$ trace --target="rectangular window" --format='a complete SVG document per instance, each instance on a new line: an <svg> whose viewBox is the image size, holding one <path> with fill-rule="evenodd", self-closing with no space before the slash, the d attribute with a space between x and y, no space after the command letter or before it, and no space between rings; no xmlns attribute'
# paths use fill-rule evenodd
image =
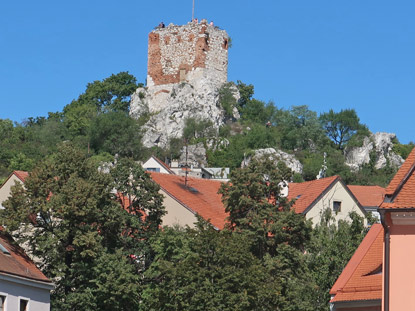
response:
<svg viewBox="0 0 415 311"><path fill-rule="evenodd" d="M337 213L340 212L341 212L341 201L334 201L333 204L333 211Z"/></svg>
<svg viewBox="0 0 415 311"><path fill-rule="evenodd" d="M1 295L0 296L0 311L4 311L5 309L5 303L6 297Z"/></svg>
<svg viewBox="0 0 415 311"><path fill-rule="evenodd" d="M152 172L160 172L160 168L148 168L145 170Z"/></svg>
<svg viewBox="0 0 415 311"><path fill-rule="evenodd" d="M28 307L29 301L25 299L20 299L19 307L19 311L28 311Z"/></svg>

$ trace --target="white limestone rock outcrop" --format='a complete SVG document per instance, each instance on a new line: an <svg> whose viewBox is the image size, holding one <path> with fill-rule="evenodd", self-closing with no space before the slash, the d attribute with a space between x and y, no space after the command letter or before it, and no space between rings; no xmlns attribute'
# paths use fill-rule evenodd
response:
<svg viewBox="0 0 415 311"><path fill-rule="evenodd" d="M166 86L146 88L140 88L132 95L130 107L130 115L137 119L145 115L149 116L149 120L145 123L144 128L143 143L145 147L150 147L157 146L164 148L168 146L169 139L174 138L180 138L182 135L186 119L193 118L203 120L208 120L212 122L213 128L217 129L225 123L227 119L224 109L220 106L219 97L219 88L207 78L203 77L192 84L185 82L177 84L171 85L171 91L164 92ZM232 91L236 101L239 99L239 93L235 86ZM232 118L239 119L239 114L235 107Z"/></svg>
<svg viewBox="0 0 415 311"><path fill-rule="evenodd" d="M195 145L189 145L187 148L187 165L191 167L204 167L207 165L206 150L203 144L204 143L199 143ZM179 166L185 166L186 164L186 147L184 146L181 151L181 154L179 160Z"/></svg>
<svg viewBox="0 0 415 311"><path fill-rule="evenodd" d="M369 137L365 137L362 147L358 147L348 148L345 151L345 161L348 166L354 171L359 170L364 164L368 164L370 161L370 156L371 152L376 151L376 157L375 168L378 169L382 168L386 166L388 162L392 166L396 167L400 167L404 161L404 160L401 156L394 153L393 150L393 141L396 137L396 135L392 133L377 132L376 134L373 134Z"/></svg>
<svg viewBox="0 0 415 311"><path fill-rule="evenodd" d="M289 154L280 150L276 150L273 148L267 148L263 149L258 149L254 151L254 155L251 157L247 157L241 164L242 168L248 165L252 158L259 159L265 157L275 162L276 164L281 161L289 168L295 173L302 174L303 167L299 160L298 160L291 154Z"/></svg>

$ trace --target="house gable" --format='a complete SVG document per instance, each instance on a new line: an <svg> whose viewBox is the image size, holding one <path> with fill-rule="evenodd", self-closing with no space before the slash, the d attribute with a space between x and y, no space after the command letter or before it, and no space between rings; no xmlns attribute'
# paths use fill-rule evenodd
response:
<svg viewBox="0 0 415 311"><path fill-rule="evenodd" d="M1 208L1 204L9 198L11 191L11 187L15 185L17 183L21 183L23 184L25 180L28 176L28 172L22 171L13 171L9 176L3 184L1 185L0 190L0 210Z"/></svg>
<svg viewBox="0 0 415 311"><path fill-rule="evenodd" d="M331 209L336 220L343 219L349 219L349 213L353 211L357 212L360 216L364 217L365 211L357 199L344 183L339 176L334 176L312 181L301 183L290 183L288 198L296 200L293 207L297 213L301 213L305 215L307 219L311 219L314 225L319 223L323 212L327 209ZM336 205L337 209L333 207Z"/></svg>
<svg viewBox="0 0 415 311"><path fill-rule="evenodd" d="M381 306L382 290L382 273L381 273L383 249L383 227L379 224L374 224L352 257L331 289L330 293L332 297L331 302L334 306L333 310L359 310L364 307L371 307L375 310L380 310ZM371 309L363 309L366 310L373 310Z"/></svg>

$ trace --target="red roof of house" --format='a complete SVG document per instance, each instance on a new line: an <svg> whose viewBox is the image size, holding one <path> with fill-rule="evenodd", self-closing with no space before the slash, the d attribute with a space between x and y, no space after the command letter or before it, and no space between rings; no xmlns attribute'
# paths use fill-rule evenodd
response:
<svg viewBox="0 0 415 311"><path fill-rule="evenodd" d="M362 206L373 207L379 207L382 203L384 199L385 195L385 189L379 186L366 186L352 185L348 185L348 187L360 203Z"/></svg>
<svg viewBox="0 0 415 311"><path fill-rule="evenodd" d="M51 281L41 272L24 252L16 243L14 243L11 237L3 231L3 230L0 226L0 243L10 254L6 254L0 249L0 273L3 273L40 281L51 283Z"/></svg>
<svg viewBox="0 0 415 311"><path fill-rule="evenodd" d="M29 173L25 171L24 171L17 170L12 173L12 174L16 175L24 184L26 178L28 177Z"/></svg>
<svg viewBox="0 0 415 311"><path fill-rule="evenodd" d="M398 190L399 186L401 183L414 168L415 164L415 147L410 153L407 158L393 178L386 189L386 195L392 195Z"/></svg>
<svg viewBox="0 0 415 311"><path fill-rule="evenodd" d="M335 295L330 302L366 300L377 300L382 298L382 273L383 239L383 228L381 224L374 224L371 228L331 289L329 294Z"/></svg>
<svg viewBox="0 0 415 311"><path fill-rule="evenodd" d="M157 162L165 169L171 174L175 174L166 163L165 163L153 155L154 156L152 156L155 161Z"/></svg>
<svg viewBox="0 0 415 311"><path fill-rule="evenodd" d="M288 200L296 199L294 207L296 213L304 213L308 208L316 203L321 196L325 194L336 181L339 180L339 176L333 176L329 177L323 178L316 180L299 183L289 183Z"/></svg>
<svg viewBox="0 0 415 311"><path fill-rule="evenodd" d="M415 147L411 152L406 160L400 168L386 189L386 195L390 197L390 202L385 202L379 207L384 209L415 208L415 195L414 197L415 189Z"/></svg>
<svg viewBox="0 0 415 311"><path fill-rule="evenodd" d="M222 197L218 192L221 182L212 180L188 177L187 188L185 185L185 177L181 176L173 175L151 172L152 179L170 196L192 212L198 214L206 220L209 220L212 225L219 229L223 229L228 215L222 202L221 197Z"/></svg>

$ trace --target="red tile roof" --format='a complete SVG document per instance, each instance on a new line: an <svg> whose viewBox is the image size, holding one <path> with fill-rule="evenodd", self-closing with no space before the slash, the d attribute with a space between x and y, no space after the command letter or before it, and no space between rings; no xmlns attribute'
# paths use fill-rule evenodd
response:
<svg viewBox="0 0 415 311"><path fill-rule="evenodd" d="M338 180L339 180L339 176L334 176L330 177L322 178L321 179L299 183L289 183L288 200L296 199L296 201L293 207L294 207L296 213L303 213L311 206L315 204L322 195L324 195L325 191L328 191L333 184Z"/></svg>
<svg viewBox="0 0 415 311"><path fill-rule="evenodd" d="M385 189L379 186L366 186L352 185L348 185L348 187L360 203L362 206L371 207L379 207L382 203L384 199L385 193Z"/></svg>
<svg viewBox="0 0 415 311"><path fill-rule="evenodd" d="M165 169L171 174L175 174L166 163L165 163L156 157L154 156L152 156L155 161L157 162Z"/></svg>
<svg viewBox="0 0 415 311"><path fill-rule="evenodd" d="M331 289L329 294L335 295L331 302L366 300L377 300L382 298L382 275L381 271L382 266L383 246L383 228L381 224L374 224L371 228Z"/></svg>
<svg viewBox="0 0 415 311"><path fill-rule="evenodd" d="M25 171L24 171L17 170L12 173L12 174L16 175L24 184L26 178L28 177L29 173Z"/></svg>
<svg viewBox="0 0 415 311"><path fill-rule="evenodd" d="M415 208L415 195L414 197L415 189L415 147L411 152L406 160L396 174L386 189L386 195L390 197L390 202L384 202L379 208L384 209Z"/></svg>
<svg viewBox="0 0 415 311"><path fill-rule="evenodd" d="M0 244L11 254L6 254L0 250L0 273L8 274L35 280L40 281L51 283L51 282L35 265L24 252L16 243L14 243L11 237L3 231L3 230L0 226Z"/></svg>
<svg viewBox="0 0 415 311"><path fill-rule="evenodd" d="M392 195L397 191L399 186L408 174L410 174L411 170L413 170L415 165L415 147L410 153L407 158L393 178L386 189L386 195Z"/></svg>
<svg viewBox="0 0 415 311"><path fill-rule="evenodd" d="M212 180L188 177L187 188L185 185L185 177L181 176L150 172L152 179L169 195L185 207L194 213L198 214L206 220L210 220L212 225L219 229L223 229L228 215L225 211L225 209L221 199L221 195L217 193L222 182Z"/></svg>

